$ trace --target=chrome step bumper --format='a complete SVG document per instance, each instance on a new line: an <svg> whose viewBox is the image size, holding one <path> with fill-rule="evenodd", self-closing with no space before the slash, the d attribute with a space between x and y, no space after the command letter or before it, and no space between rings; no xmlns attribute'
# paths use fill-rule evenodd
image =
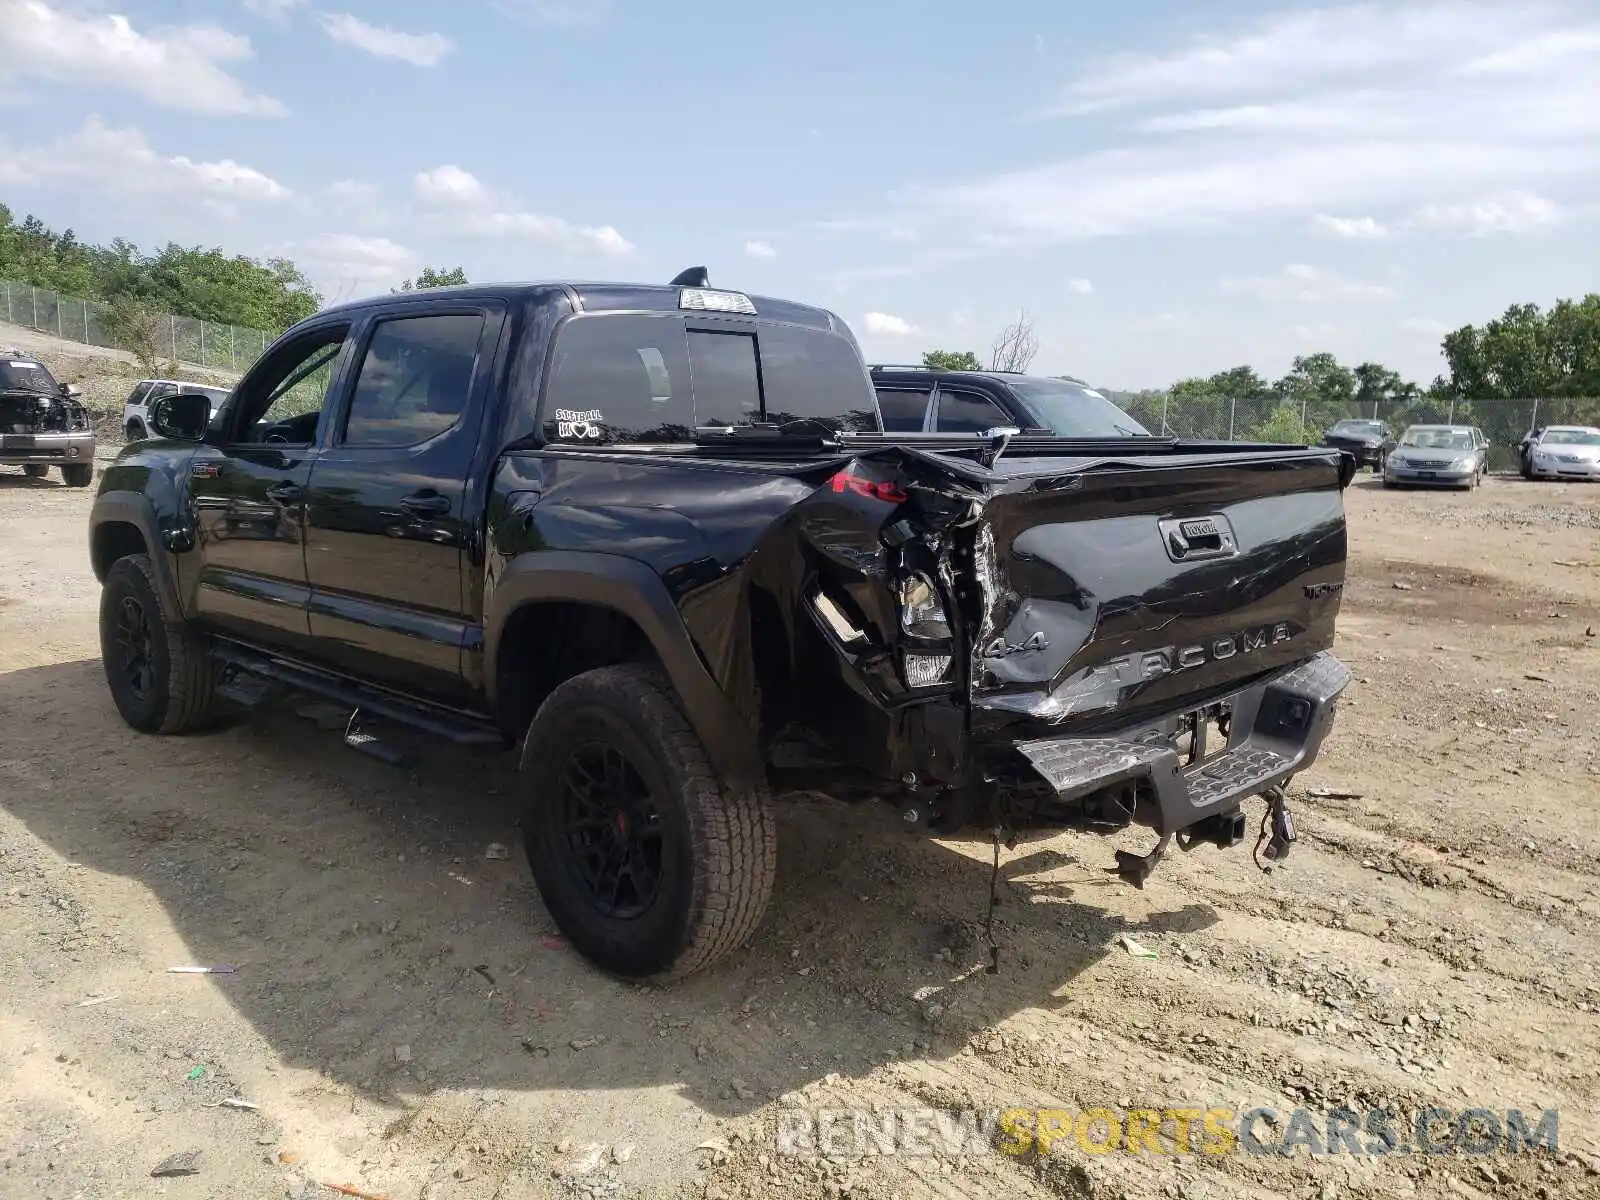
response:
<svg viewBox="0 0 1600 1200"><path fill-rule="evenodd" d="M1266 792L1313 763L1332 724L1338 697L1353 678L1348 668L1326 651L1298 665L1213 702L1232 708L1227 747L1220 753L1186 769L1170 742L1170 722L1139 727L1107 736L1047 738L1017 743L1016 748L1064 802L1119 784L1148 782L1158 808L1157 833L1171 835L1236 809L1243 799Z"/></svg>

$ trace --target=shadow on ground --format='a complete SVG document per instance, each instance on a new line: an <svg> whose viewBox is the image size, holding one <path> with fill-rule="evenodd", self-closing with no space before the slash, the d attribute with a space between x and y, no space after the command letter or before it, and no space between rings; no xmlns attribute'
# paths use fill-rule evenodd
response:
<svg viewBox="0 0 1600 1200"><path fill-rule="evenodd" d="M1131 922L1113 911L1149 908L1103 871L1111 846L1084 841L1094 863L1028 848L1006 869L996 927L1003 948L999 975L985 975L981 917L991 872L988 842L937 844L915 838L878 810L795 796L782 809L779 888L755 943L719 968L664 989L635 986L602 976L557 939L514 840L519 785L508 756L435 748L414 776L345 751L336 731L288 711L206 736L164 740L133 734L115 717L96 660L9 673L0 688L0 802L57 853L88 868L136 879L160 902L195 962L237 964L238 973L214 981L277 1055L381 1100L443 1088L578 1089L669 1085L716 1115L737 1115L835 1071L857 1077L892 1059L954 1054L971 1031L1029 1007L1058 1007L1063 989L1129 932L1204 929L1218 919L1209 907L1193 906ZM151 987L169 986L164 962L149 963ZM491 843L509 847L509 860L485 857ZM924 1004L943 1010L931 1023Z"/></svg>

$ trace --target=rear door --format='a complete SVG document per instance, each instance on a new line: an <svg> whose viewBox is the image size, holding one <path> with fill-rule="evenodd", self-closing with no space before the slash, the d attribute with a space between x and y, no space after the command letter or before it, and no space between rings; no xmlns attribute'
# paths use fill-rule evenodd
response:
<svg viewBox="0 0 1600 1200"><path fill-rule="evenodd" d="M994 401L974 391L941 385L936 392L935 423L934 431L942 433L983 433L996 427L1015 426L1016 422Z"/></svg>
<svg viewBox="0 0 1600 1200"><path fill-rule="evenodd" d="M462 651L474 622L463 589L464 555L479 523L481 504L469 494L469 474L482 431L504 319L501 304L476 302L442 307L434 304L386 309L360 331L345 392L335 410L325 448L312 471L306 503L306 554L310 628L323 664L405 690L455 699L462 693Z"/></svg>

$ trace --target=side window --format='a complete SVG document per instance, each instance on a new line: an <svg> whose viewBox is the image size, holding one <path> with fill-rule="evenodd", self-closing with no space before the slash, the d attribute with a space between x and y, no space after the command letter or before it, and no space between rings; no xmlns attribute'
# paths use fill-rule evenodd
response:
<svg viewBox="0 0 1600 1200"><path fill-rule="evenodd" d="M938 432L984 432L994 427L1014 424L997 405L983 396L972 393L940 389L939 393L937 425Z"/></svg>
<svg viewBox="0 0 1600 1200"><path fill-rule="evenodd" d="M233 419L238 422L231 431L235 441L242 444L270 443L275 444L308 445L315 441L317 425L331 385L334 369L350 328L343 324L320 328L282 347L241 381Z"/></svg>
<svg viewBox="0 0 1600 1200"><path fill-rule="evenodd" d="M922 430L932 389L879 388L876 394L885 432L918 432Z"/></svg>
<svg viewBox="0 0 1600 1200"><path fill-rule="evenodd" d="M125 406L138 406L143 403L151 388L151 384L147 382L141 382L136 385L125 402Z"/></svg>
<svg viewBox="0 0 1600 1200"><path fill-rule="evenodd" d="M543 426L545 438L558 443L643 442L685 441L692 437L694 419L684 327L680 318L600 314L569 319L558 332L544 399Z"/></svg>
<svg viewBox="0 0 1600 1200"><path fill-rule="evenodd" d="M479 314L442 314L386 319L377 323L369 340L352 392L342 440L349 446L412 446L453 428L466 408L485 319Z"/></svg>
<svg viewBox="0 0 1600 1200"><path fill-rule="evenodd" d="M694 410L697 423L702 426L749 424L759 419L761 411L761 394L754 335L740 332L709 332L692 330L687 334L694 393Z"/></svg>
<svg viewBox="0 0 1600 1200"><path fill-rule="evenodd" d="M766 421L782 425L801 420L814 421L834 431L875 432L880 428L871 381L858 349L843 336L817 329L776 323L759 327L757 335Z"/></svg>

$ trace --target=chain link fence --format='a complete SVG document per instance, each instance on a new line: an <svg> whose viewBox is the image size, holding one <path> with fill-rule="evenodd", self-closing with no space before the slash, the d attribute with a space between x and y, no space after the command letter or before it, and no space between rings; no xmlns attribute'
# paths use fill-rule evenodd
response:
<svg viewBox="0 0 1600 1200"><path fill-rule="evenodd" d="M1600 426L1600 398L1542 398L1398 401L1371 403L1288 402L1273 398L1190 397L1150 394L1121 398L1121 406L1149 430L1200 440L1261 441L1294 444L1316 444L1339 419L1382 420L1396 438L1411 424L1460 424L1480 427L1490 442L1492 469L1513 470L1518 463L1518 443L1532 428L1560 424Z"/></svg>
<svg viewBox="0 0 1600 1200"><path fill-rule="evenodd" d="M52 290L0 279L0 321L89 346L123 349L112 332L113 324L109 318L110 306L100 302L60 295ZM262 330L210 322L163 313L159 318L156 346L160 354L179 364L225 371L242 371L258 359L276 335Z"/></svg>

